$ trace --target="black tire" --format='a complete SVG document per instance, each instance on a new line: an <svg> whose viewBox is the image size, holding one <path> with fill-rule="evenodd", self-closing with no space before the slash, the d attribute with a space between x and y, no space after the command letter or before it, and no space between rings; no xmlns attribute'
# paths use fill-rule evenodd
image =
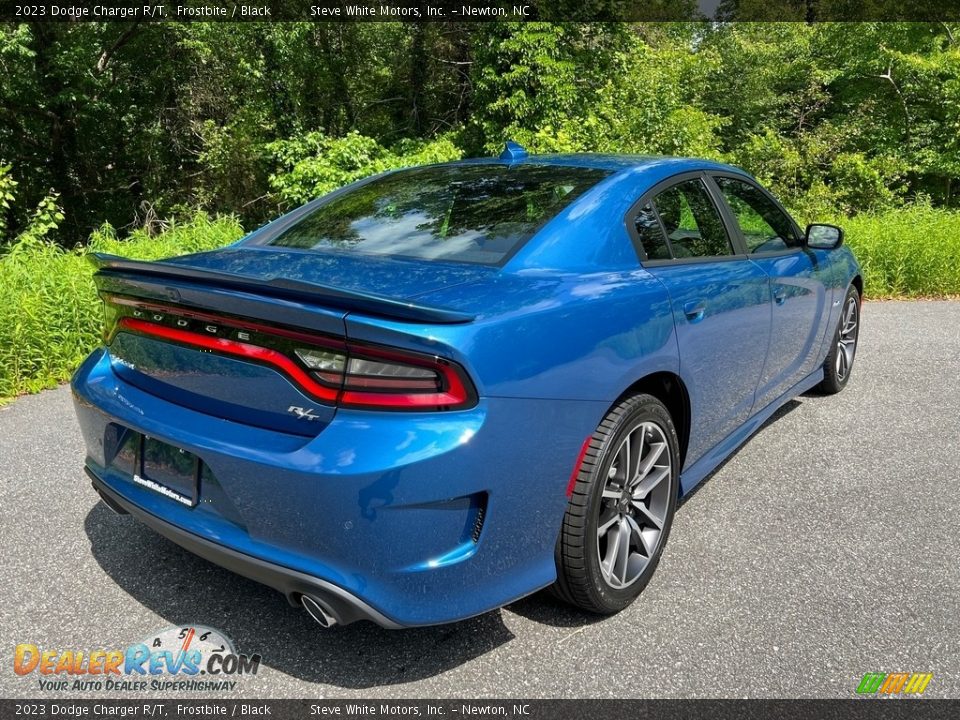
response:
<svg viewBox="0 0 960 720"><path fill-rule="evenodd" d="M677 503L679 475L679 442L672 418L664 405L652 395L638 394L625 399L608 413L591 438L571 495L556 548L557 580L552 590L557 597L586 611L601 614L613 614L628 606L642 591L655 571L668 537ZM605 577L599 552L609 535L597 538L601 511L608 517L620 506L612 499L603 497L605 487L618 481L610 474L615 462L628 434L635 438L639 430L645 438L656 437L660 448L664 438L670 462L668 475L660 483L669 483L663 491L657 483L657 514L663 515L656 546L649 552L632 552L634 541L640 538L629 533L625 565L645 563L636 578L625 587L613 587ZM628 503L625 512L641 515L629 506L625 480L622 503ZM654 424L663 432L655 437L652 425L640 426L644 423ZM643 444L641 439L637 467L642 465ZM653 511L653 490L646 504Z"/></svg>
<svg viewBox="0 0 960 720"><path fill-rule="evenodd" d="M823 366L824 378L816 387L817 392L827 395L839 393L848 383L854 364L859 335L861 298L859 292L855 286L851 285L845 295L836 329L833 335L831 348L827 355ZM853 302L855 326L852 331L852 345L846 358L837 358L842 351L841 336L842 332L849 344L850 333L844 333L848 317L848 305Z"/></svg>

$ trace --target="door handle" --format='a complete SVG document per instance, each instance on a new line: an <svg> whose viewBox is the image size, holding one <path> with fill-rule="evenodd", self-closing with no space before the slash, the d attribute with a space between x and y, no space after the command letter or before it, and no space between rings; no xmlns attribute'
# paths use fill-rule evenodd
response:
<svg viewBox="0 0 960 720"><path fill-rule="evenodd" d="M781 305L785 303L786 297L786 293L785 288L779 287L773 292L773 297L776 304Z"/></svg>
<svg viewBox="0 0 960 720"><path fill-rule="evenodd" d="M703 319L706 306L705 301L699 299L697 300L690 301L683 305L684 312L688 320L692 323L696 323Z"/></svg>

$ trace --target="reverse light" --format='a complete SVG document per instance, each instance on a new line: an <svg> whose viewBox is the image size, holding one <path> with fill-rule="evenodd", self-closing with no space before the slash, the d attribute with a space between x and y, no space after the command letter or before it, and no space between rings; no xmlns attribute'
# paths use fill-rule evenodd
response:
<svg viewBox="0 0 960 720"><path fill-rule="evenodd" d="M236 318L145 302L120 296L106 297L108 327L105 332L107 343L118 331L127 331L267 365L284 374L305 392L324 403L356 408L402 410L448 410L469 407L476 403L476 393L462 368L440 357L309 333Z"/></svg>
<svg viewBox="0 0 960 720"><path fill-rule="evenodd" d="M344 355L332 352L313 349L301 349L296 349L296 354L304 363L309 368L313 370L342 373L346 359Z"/></svg>
<svg viewBox="0 0 960 720"><path fill-rule="evenodd" d="M442 379L436 371L426 368L400 364L383 362L359 358L351 358L348 365L346 382L348 386L358 388L405 388L436 391L442 388Z"/></svg>
<svg viewBox="0 0 960 720"><path fill-rule="evenodd" d="M334 352L312 348L297 348L295 354L320 380L333 386L339 387L342 383L344 368L346 364L346 355Z"/></svg>

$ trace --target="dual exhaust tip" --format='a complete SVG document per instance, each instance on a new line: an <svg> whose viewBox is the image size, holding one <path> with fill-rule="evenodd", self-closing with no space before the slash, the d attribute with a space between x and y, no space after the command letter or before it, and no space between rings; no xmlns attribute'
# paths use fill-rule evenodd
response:
<svg viewBox="0 0 960 720"><path fill-rule="evenodd" d="M325 628L334 628L338 623L337 618L329 607L319 599L303 594L300 598L300 602L305 611L320 625Z"/></svg>

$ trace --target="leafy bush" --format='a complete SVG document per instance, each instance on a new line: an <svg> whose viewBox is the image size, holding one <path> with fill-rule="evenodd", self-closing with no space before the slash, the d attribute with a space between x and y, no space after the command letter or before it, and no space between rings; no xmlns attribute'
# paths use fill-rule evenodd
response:
<svg viewBox="0 0 960 720"><path fill-rule="evenodd" d="M283 200L292 205L299 205L346 184L370 175L392 169L459 159L463 153L448 137L426 142L406 140L388 149L374 139L352 131L342 138L331 138L317 131L268 144L267 148L275 157L280 170L270 177L271 188Z"/></svg>
<svg viewBox="0 0 960 720"><path fill-rule="evenodd" d="M703 108L698 92L719 60L712 52L696 53L668 42L655 49L629 27L533 23L505 24L489 30L490 38L477 52L480 70L476 80L476 105L471 125L481 134L485 153L497 154L506 138L522 143L532 152L601 152L681 155L721 158L719 132L729 121Z"/></svg>
<svg viewBox="0 0 960 720"><path fill-rule="evenodd" d="M0 238L2 238L7 226L7 221L6 217L11 205L15 200L14 190L17 184L10 174L13 166L0 164Z"/></svg>
<svg viewBox="0 0 960 720"><path fill-rule="evenodd" d="M902 163L887 155L868 155L844 150L845 139L839 131L825 122L818 130L796 138L784 137L768 127L763 133L750 135L744 144L737 149L730 161L747 169L786 202L814 210L829 209L847 214L895 207L901 202L905 189L899 182L904 170Z"/></svg>
<svg viewBox="0 0 960 720"><path fill-rule="evenodd" d="M67 250L43 238L63 217L41 205L38 222L33 224L0 259L0 400L25 392L34 392L65 380L99 341L102 322L102 309L91 278L93 267L86 257L89 252L105 252L141 259L155 259L222 246L240 237L243 230L233 217L210 218L200 212L181 224L174 223L158 235L152 237L142 230L120 240L112 228L105 225L93 235L87 249Z"/></svg>

